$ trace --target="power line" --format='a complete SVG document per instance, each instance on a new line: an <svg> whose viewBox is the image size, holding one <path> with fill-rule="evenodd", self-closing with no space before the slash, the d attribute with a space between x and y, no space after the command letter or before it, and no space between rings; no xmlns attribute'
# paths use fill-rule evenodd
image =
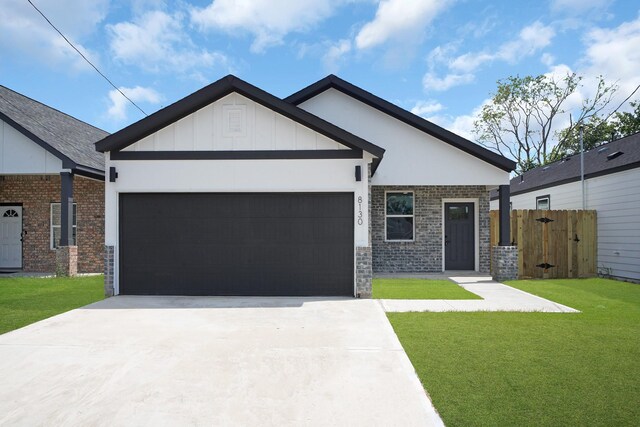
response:
<svg viewBox="0 0 640 427"><path fill-rule="evenodd" d="M77 48L44 14L31 0L27 0L30 5L39 13L60 36L82 57L91 67L125 98L133 105L143 114L148 117L148 114L132 100L126 95L104 74Z"/></svg>

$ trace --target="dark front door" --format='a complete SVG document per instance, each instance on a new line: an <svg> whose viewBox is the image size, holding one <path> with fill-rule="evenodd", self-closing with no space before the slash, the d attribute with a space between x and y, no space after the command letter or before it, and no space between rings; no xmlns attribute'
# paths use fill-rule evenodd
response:
<svg viewBox="0 0 640 427"><path fill-rule="evenodd" d="M352 193L245 193L241 194L120 194L120 293L134 295L220 295L275 296L353 295L354 257L354 205Z"/></svg>
<svg viewBox="0 0 640 427"><path fill-rule="evenodd" d="M445 270L474 270L475 266L474 221L474 203L445 203Z"/></svg>

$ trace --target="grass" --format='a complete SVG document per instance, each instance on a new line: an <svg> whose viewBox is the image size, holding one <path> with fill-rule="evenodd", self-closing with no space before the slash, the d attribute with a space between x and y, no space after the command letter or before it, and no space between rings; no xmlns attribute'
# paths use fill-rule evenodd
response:
<svg viewBox="0 0 640 427"><path fill-rule="evenodd" d="M0 278L0 334L22 327L35 322L88 304L104 298L103 281L103 275L71 278L34 278L30 277L10 278Z"/></svg>
<svg viewBox="0 0 640 427"><path fill-rule="evenodd" d="M638 425L640 416L640 285L604 279L513 281L509 285L580 310L579 314L523 313L388 313L390 320L435 406L448 426L473 425L527 425L546 426L569 425L609 426Z"/></svg>
<svg viewBox="0 0 640 427"><path fill-rule="evenodd" d="M374 299L483 299L472 293L467 291L452 281L445 280L405 279L387 279L375 278L372 284L372 294Z"/></svg>

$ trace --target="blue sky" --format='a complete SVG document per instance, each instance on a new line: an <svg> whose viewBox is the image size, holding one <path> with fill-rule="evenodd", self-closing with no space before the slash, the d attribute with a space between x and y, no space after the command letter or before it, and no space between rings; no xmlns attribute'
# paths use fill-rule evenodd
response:
<svg viewBox="0 0 640 427"><path fill-rule="evenodd" d="M170 1L152 0L32 0L106 75L149 114L230 73L282 98L331 73L471 139L474 114L488 100L497 80L511 75L564 74L574 71L585 75L587 84L570 101L567 107L577 106L591 91L589 84L598 74L618 83L620 100L640 83L640 7L635 0L555 0L541 1L407 0L213 0ZM111 132L119 129L144 117L119 95L61 39L25 0L3 0L0 16L0 83L10 88Z"/></svg>

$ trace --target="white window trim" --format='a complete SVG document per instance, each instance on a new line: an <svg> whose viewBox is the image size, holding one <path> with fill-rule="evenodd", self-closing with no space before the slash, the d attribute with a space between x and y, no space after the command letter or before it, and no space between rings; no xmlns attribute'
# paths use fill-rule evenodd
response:
<svg viewBox="0 0 640 427"><path fill-rule="evenodd" d="M409 191L395 190L389 190L384 192L384 241L389 243L404 242L415 242L416 235L415 231L416 223L415 213L416 207L416 200L414 191L410 190ZM393 239L389 240L387 237L387 218L393 218L396 217L413 217L413 222L412 239ZM413 215L387 215L387 195L388 193L411 194L412 198L413 206Z"/></svg>
<svg viewBox="0 0 640 427"><path fill-rule="evenodd" d="M54 244L54 228L61 228L61 225L53 225L53 206L61 204L58 202L51 202L50 205L50 249L55 250L57 249ZM77 247L78 241L77 243L78 238L77 229L77 203L74 202L73 205L76 209L76 222L73 227L76 231L76 239L75 244Z"/></svg>
<svg viewBox="0 0 640 427"><path fill-rule="evenodd" d="M442 201L441 231L442 249L442 271L445 272L445 245L444 241L445 231L445 217L446 213L445 206L446 203L474 203L474 245L475 249L474 260L474 271L479 271L479 254L480 250L479 245L479 202L479 198L443 198Z"/></svg>

